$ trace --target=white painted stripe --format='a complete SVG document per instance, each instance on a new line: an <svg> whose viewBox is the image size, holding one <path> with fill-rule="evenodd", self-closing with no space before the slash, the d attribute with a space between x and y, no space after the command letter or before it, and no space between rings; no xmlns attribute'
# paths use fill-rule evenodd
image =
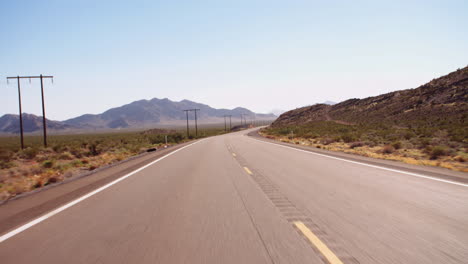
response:
<svg viewBox="0 0 468 264"><path fill-rule="evenodd" d="M0 237L0 243L14 236L47 219L88 198L102 191L123 180L135 174L156 163L186 148L205 140L204 139L180 148L156 160L133 171L95 190L77 199L54 210L48 213L13 230L5 234Z"/></svg>
<svg viewBox="0 0 468 264"><path fill-rule="evenodd" d="M404 171L400 170L383 167L381 166L373 165L361 162L358 162L342 158L335 157L330 155L322 154L310 151L300 149L275 143L268 142L249 137L250 138L257 141L267 144L269 144L298 151L319 156L325 157L350 163L357 164L369 167L374 168L380 169L393 172L404 174L416 177L423 178L436 181L452 184L465 187L468 187L468 184L464 184L464 183L447 180L442 179L430 176L414 173Z"/></svg>

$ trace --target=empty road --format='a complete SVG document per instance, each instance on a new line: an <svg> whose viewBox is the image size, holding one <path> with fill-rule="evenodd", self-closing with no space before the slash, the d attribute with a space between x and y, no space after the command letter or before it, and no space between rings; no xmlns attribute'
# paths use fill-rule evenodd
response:
<svg viewBox="0 0 468 264"><path fill-rule="evenodd" d="M51 198L42 198L96 176L89 176L0 206L0 216L7 229L2 231L0 241L0 260L1 264L14 263L454 263L468 263L468 186L465 175L437 169L423 169L419 172L410 166L395 167L390 163L324 155L263 141L246 135L248 130L201 140L165 154L125 172L102 184L97 183L85 194L58 202ZM45 210L40 218L28 216L27 202L36 203L41 199L46 199L33 210Z"/></svg>

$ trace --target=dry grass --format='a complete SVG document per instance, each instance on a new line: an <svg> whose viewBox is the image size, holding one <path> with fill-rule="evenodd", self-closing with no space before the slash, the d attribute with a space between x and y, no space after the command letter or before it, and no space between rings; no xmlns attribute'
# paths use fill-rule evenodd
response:
<svg viewBox="0 0 468 264"><path fill-rule="evenodd" d="M398 149L391 145L379 145L371 146L358 142L347 143L342 141L331 142L330 138L320 139L322 138L308 138L284 136L267 135L264 131L259 134L268 138L278 140L282 142L304 145L332 151L336 151L364 156L373 158L397 161L403 162L408 164L440 167L463 172L468 172L468 163L467 165L468 156L466 152L456 153L459 154L455 156L443 155L444 152L436 149L437 159L433 159L434 154L423 149L413 148L405 148L400 145Z"/></svg>
<svg viewBox="0 0 468 264"><path fill-rule="evenodd" d="M50 136L50 147L42 148L40 137L26 137L29 147L23 150L19 149L17 138L9 137L0 138L0 200L4 200L35 189L54 183L62 181L73 176L124 160L130 157L144 152L150 148L160 148L165 145L165 136L168 135L168 146L190 140L182 133L171 131L150 130L143 132L96 134ZM200 130L200 135L207 136L223 133L221 129L210 128Z"/></svg>

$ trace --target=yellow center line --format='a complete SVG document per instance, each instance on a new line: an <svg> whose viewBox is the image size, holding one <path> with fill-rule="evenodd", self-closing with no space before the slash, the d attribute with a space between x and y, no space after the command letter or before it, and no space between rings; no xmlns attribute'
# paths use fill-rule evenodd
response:
<svg viewBox="0 0 468 264"><path fill-rule="evenodd" d="M343 264L343 263L326 245L308 228L305 224L300 221L295 221L294 224L309 240L323 255L328 260L330 264Z"/></svg>
<svg viewBox="0 0 468 264"><path fill-rule="evenodd" d="M244 167L245 171L249 174L252 175L253 173L246 167Z"/></svg>
<svg viewBox="0 0 468 264"><path fill-rule="evenodd" d="M234 153L231 154L235 157L236 157L236 154Z"/></svg>

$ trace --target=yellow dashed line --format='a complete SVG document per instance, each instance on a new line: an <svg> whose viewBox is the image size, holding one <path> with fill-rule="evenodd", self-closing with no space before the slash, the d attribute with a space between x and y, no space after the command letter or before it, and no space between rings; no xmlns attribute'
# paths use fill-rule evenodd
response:
<svg viewBox="0 0 468 264"><path fill-rule="evenodd" d="M343 264L339 258L317 237L305 224L300 221L295 221L294 224L309 240L321 253L327 259L330 264Z"/></svg>
<svg viewBox="0 0 468 264"><path fill-rule="evenodd" d="M246 167L244 167L245 171L249 174L252 175L253 173Z"/></svg>

